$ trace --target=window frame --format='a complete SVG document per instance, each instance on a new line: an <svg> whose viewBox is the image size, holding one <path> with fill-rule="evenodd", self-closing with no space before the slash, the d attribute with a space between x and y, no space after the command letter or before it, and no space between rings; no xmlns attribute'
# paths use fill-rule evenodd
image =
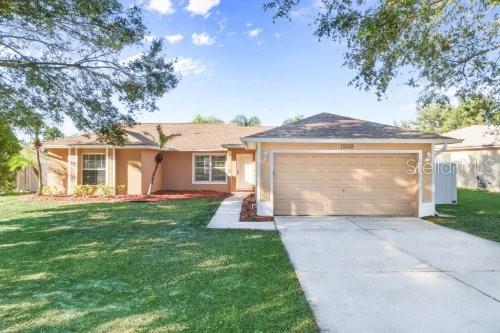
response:
<svg viewBox="0 0 500 333"><path fill-rule="evenodd" d="M227 184L228 180L228 155L225 153L193 153L192 156L192 184ZM196 156L209 156L210 161L209 168L209 180L207 181L197 181L195 177L196 177L196 170L195 166ZM224 181L220 180L217 180L213 181L212 178L212 156L223 156L225 157L225 161L224 166L225 177Z"/></svg>
<svg viewBox="0 0 500 333"><path fill-rule="evenodd" d="M106 153L85 153L81 154L81 184L84 185L96 186L101 185L107 185L108 183L107 157ZM104 183L100 184L84 184L84 171L87 170L95 170L99 171L100 170L104 170L105 174L105 178ZM95 155L104 156L104 168L86 168L85 165L85 156L92 156Z"/></svg>

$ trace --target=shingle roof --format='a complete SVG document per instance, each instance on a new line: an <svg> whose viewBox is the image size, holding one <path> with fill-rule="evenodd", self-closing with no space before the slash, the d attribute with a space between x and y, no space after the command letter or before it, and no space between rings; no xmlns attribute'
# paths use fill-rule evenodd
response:
<svg viewBox="0 0 500 333"><path fill-rule="evenodd" d="M224 149L223 145L241 145L241 137L250 135L273 128L268 126L242 127L235 124L202 124L180 123L142 123L131 127L126 130L127 134L128 146L157 146L150 136L151 135L156 138L157 133L156 126L161 124L164 134L181 134L169 142L164 150L185 151L202 151L219 150ZM95 134L78 135L52 141L45 143L46 147L64 146L93 145L103 145L103 143L99 142Z"/></svg>
<svg viewBox="0 0 500 333"><path fill-rule="evenodd" d="M484 125L474 125L445 133L446 136L457 137L455 138L463 139L462 143L453 144L448 147L451 149L457 148L476 147L500 147L500 127L496 127Z"/></svg>
<svg viewBox="0 0 500 333"><path fill-rule="evenodd" d="M244 140L255 141L260 138L265 139L338 139L419 139L429 140L438 139L454 139L432 134L427 134L415 131L387 125L343 116L327 113L322 113L306 118L296 124L280 126L266 131L253 134L244 138Z"/></svg>

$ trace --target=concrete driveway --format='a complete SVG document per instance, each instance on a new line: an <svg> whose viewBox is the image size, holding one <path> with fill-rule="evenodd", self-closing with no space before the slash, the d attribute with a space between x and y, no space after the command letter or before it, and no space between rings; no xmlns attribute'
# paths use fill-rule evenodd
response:
<svg viewBox="0 0 500 333"><path fill-rule="evenodd" d="M276 224L284 244L297 273L300 283L311 306L321 330L339 332L500 332L500 244L414 218L336 217L321 218L305 217L277 217Z"/></svg>

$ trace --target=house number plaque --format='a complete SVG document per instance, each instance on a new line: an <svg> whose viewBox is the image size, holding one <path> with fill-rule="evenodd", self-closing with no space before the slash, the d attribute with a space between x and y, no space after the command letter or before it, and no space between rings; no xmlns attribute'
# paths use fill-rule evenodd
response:
<svg viewBox="0 0 500 333"><path fill-rule="evenodd" d="M349 150L354 149L354 144L342 144L341 143L340 148L344 150Z"/></svg>

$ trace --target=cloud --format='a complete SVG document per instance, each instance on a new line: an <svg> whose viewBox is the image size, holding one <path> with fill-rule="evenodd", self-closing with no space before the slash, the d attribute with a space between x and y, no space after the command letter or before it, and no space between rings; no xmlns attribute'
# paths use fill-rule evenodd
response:
<svg viewBox="0 0 500 333"><path fill-rule="evenodd" d="M254 38L258 37L259 34L262 33L263 29L259 28L254 28L256 29L249 30L247 33L250 38Z"/></svg>
<svg viewBox="0 0 500 333"><path fill-rule="evenodd" d="M175 44L179 42L184 38L182 34L174 34L172 35L166 35L165 37L166 41L170 44Z"/></svg>
<svg viewBox="0 0 500 333"><path fill-rule="evenodd" d="M152 42L155 38L155 36L153 35L145 35L144 37L144 41L148 43Z"/></svg>
<svg viewBox="0 0 500 333"><path fill-rule="evenodd" d="M218 33L222 33L225 29L227 25L228 19L227 17L222 17L217 23L217 24L219 28Z"/></svg>
<svg viewBox="0 0 500 333"><path fill-rule="evenodd" d="M122 65L126 65L133 61L137 60L143 56L144 54L143 52L139 52L139 53L134 54L124 58L120 59L119 62Z"/></svg>
<svg viewBox="0 0 500 333"><path fill-rule="evenodd" d="M202 32L204 33L193 33L192 36L192 40L193 44L200 46L203 45L211 45L215 43L215 37L212 37L206 33Z"/></svg>
<svg viewBox="0 0 500 333"><path fill-rule="evenodd" d="M189 57L179 57L175 63L174 66L175 71L183 76L190 75L197 75L204 74L208 69L206 65L204 65L202 61L193 59Z"/></svg>
<svg viewBox="0 0 500 333"><path fill-rule="evenodd" d="M281 38L281 34L277 32L274 34L274 37L278 39Z"/></svg>
<svg viewBox="0 0 500 333"><path fill-rule="evenodd" d="M12 50L2 46L1 48L0 46L0 56L10 57L18 55L17 53Z"/></svg>
<svg viewBox="0 0 500 333"><path fill-rule="evenodd" d="M210 10L214 7L219 5L220 4L220 0L189 0L189 2L187 6L186 5L186 10L190 12L193 15L199 15L204 16L206 17L210 15Z"/></svg>
<svg viewBox="0 0 500 333"><path fill-rule="evenodd" d="M155 11L161 14L162 15L167 15L171 14L175 12L175 10L173 7L171 0L150 0L149 5L145 8L151 11Z"/></svg>

